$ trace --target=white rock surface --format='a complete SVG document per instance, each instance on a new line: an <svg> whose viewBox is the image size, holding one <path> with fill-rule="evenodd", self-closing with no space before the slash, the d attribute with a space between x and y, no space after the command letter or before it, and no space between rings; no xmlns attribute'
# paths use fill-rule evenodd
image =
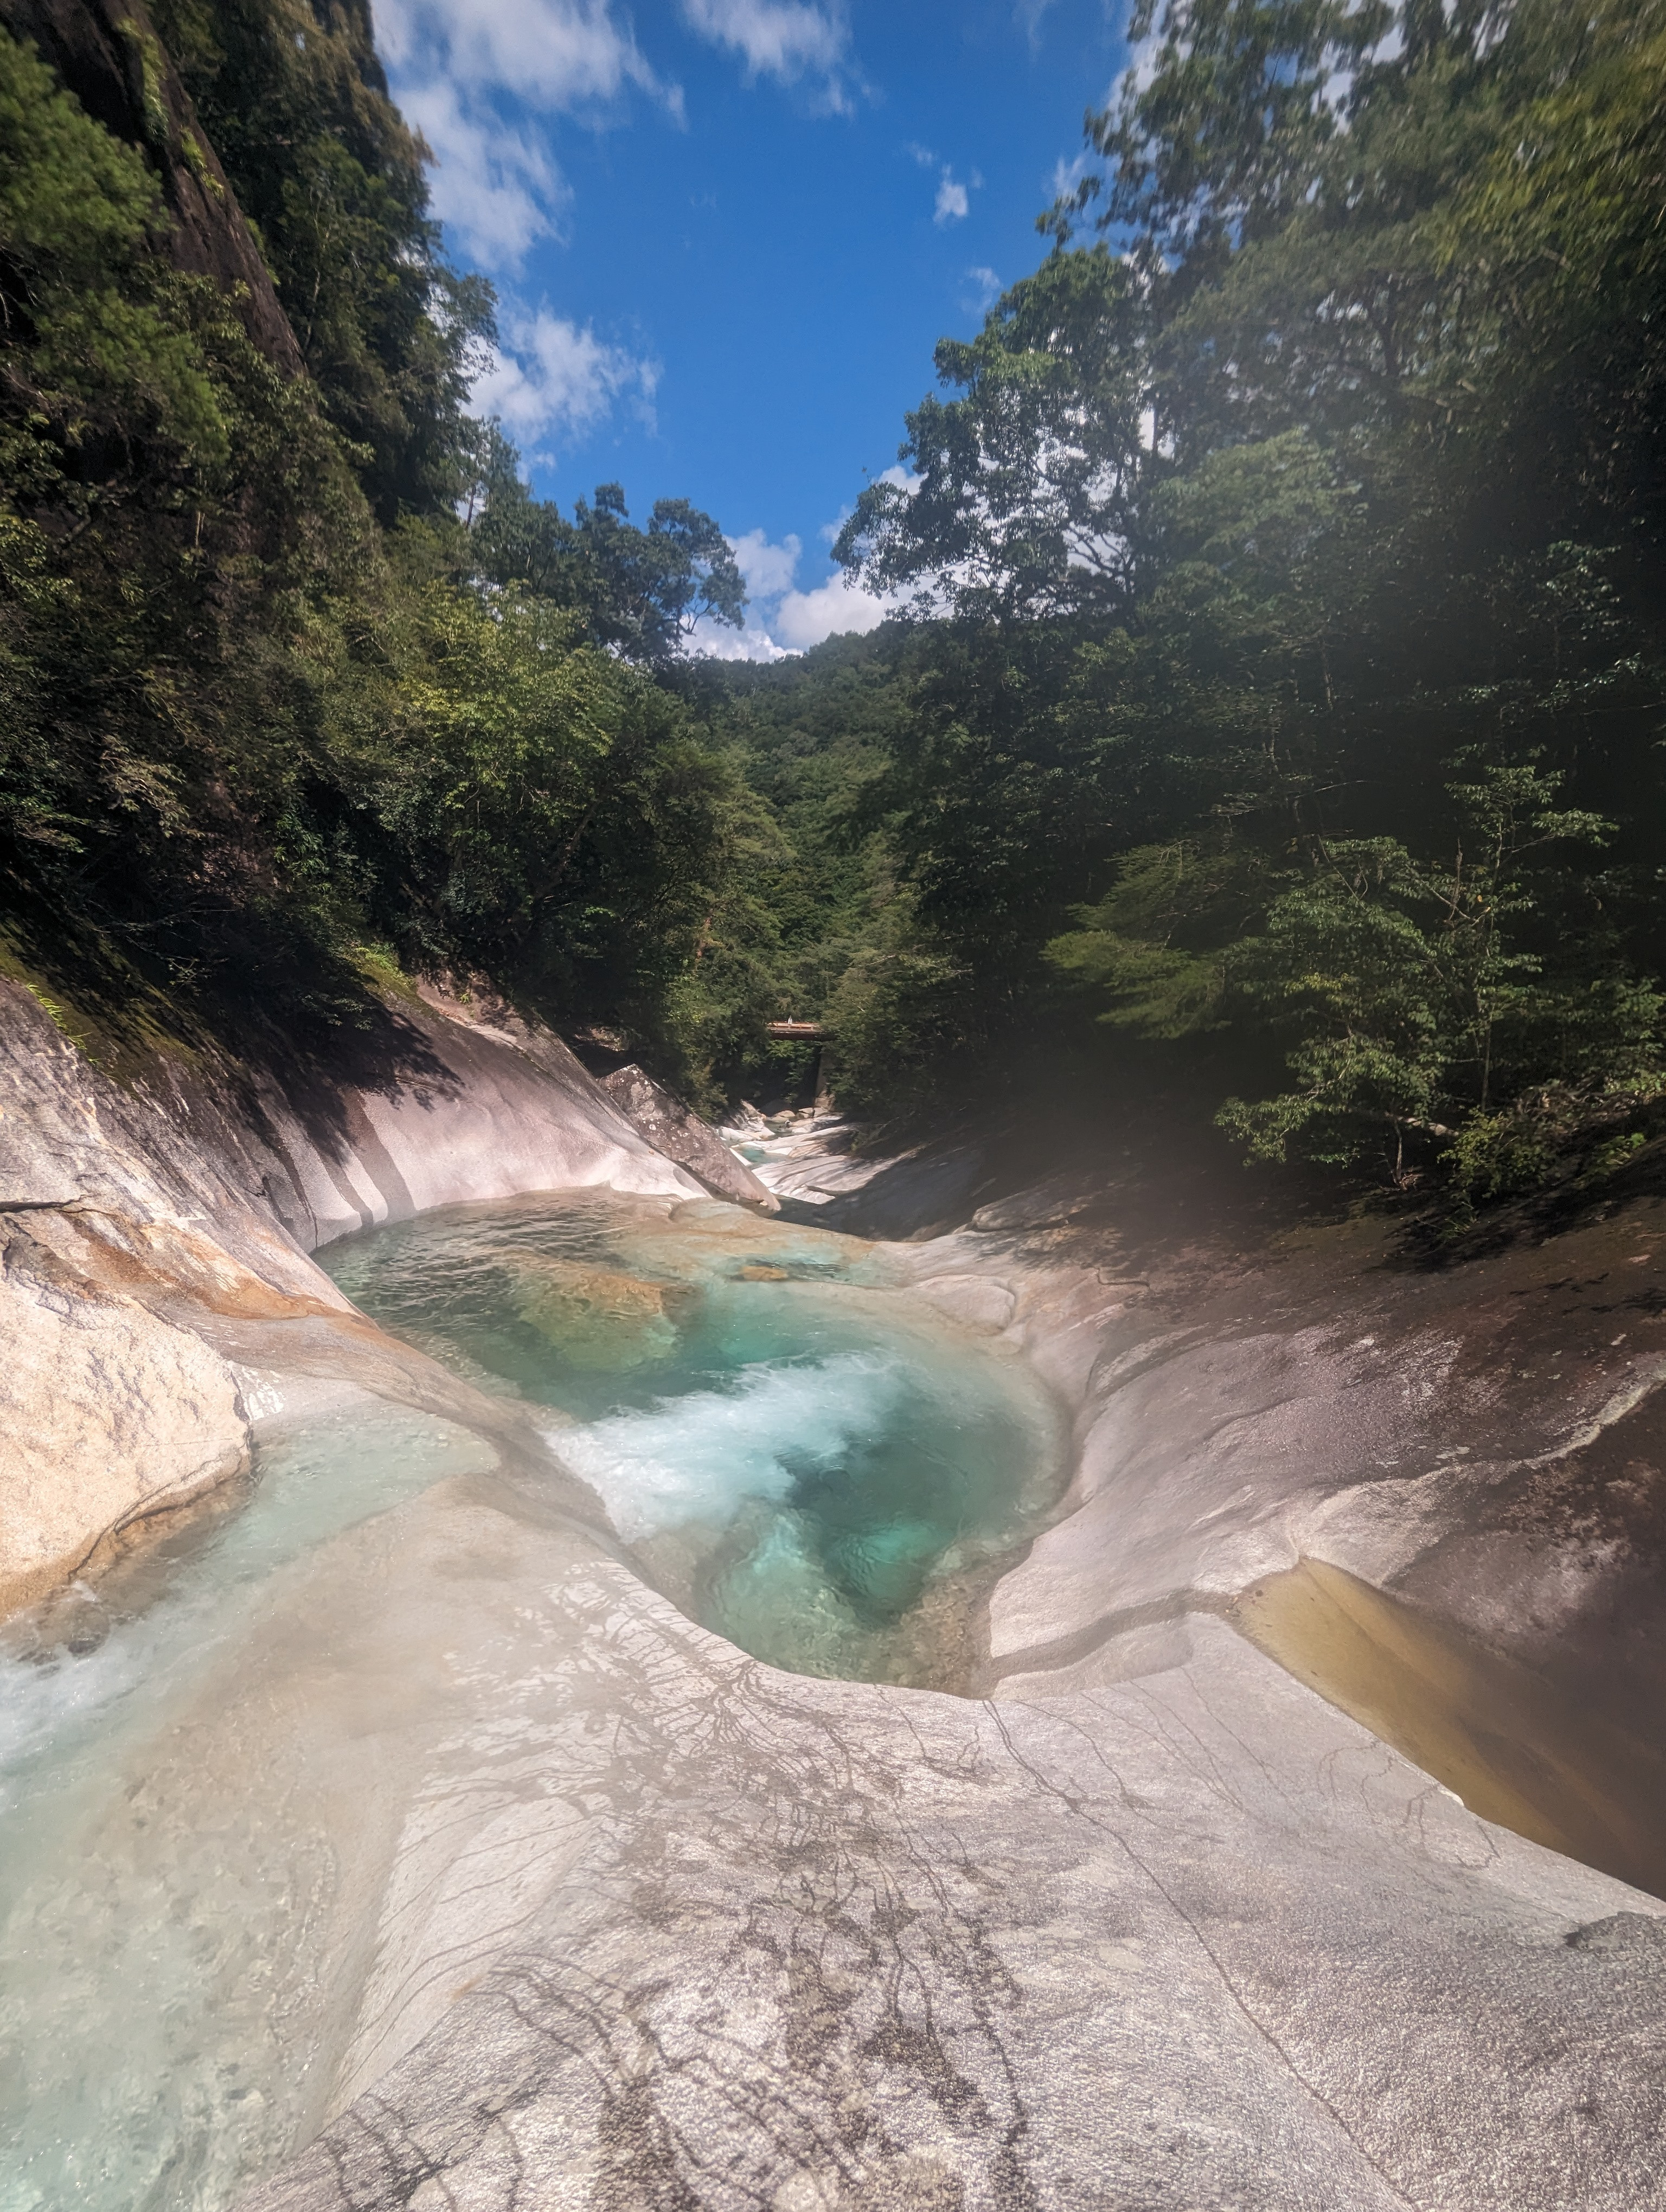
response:
<svg viewBox="0 0 1666 2212"><path fill-rule="evenodd" d="M185 1499L241 1464L247 1438L226 1357L325 1372L369 1357L377 1333L361 1322L350 1341L328 1325L352 1310L307 1253L340 1234L440 1204L604 1183L624 1191L698 1197L700 1185L647 1144L560 1042L504 1017L465 1019L462 1007L408 1006L397 1020L380 1076L330 1087L297 1075L288 1089L159 1061L148 1085L124 1089L97 1073L22 987L0 977L0 1234L6 1237L0 1321L12 1364L0 1381L0 1613L37 1595L134 1518ZM422 1363L381 1339L384 1385L423 1404Z"/></svg>
<svg viewBox="0 0 1666 2212"><path fill-rule="evenodd" d="M687 1625L619 1566L457 1487L343 1542L308 1581L304 1612L315 1624L356 1607L353 1631L312 1656L290 1721L325 1771L346 1715L379 1779L379 1832L337 1856L339 1881L364 1895L369 1860L383 1865L376 1953L356 2031L335 2061L342 2109L317 2144L247 2200L246 2212L344 2212L344 2208L778 2207L1172 2208L1172 2212L1638 2211L1661 2202L1666 1906L1485 1824L1211 1619L1173 1623L1123 1680L1079 1668L990 1704L775 1674ZM423 1729L386 1687L446 1653L442 1725ZM271 1624L254 1637L247 1680L264 1680ZM237 1681L218 1727L236 1730Z"/></svg>
<svg viewBox="0 0 1666 2212"><path fill-rule="evenodd" d="M1011 1323L1016 1309L1016 1293L1003 1282L974 1273L948 1273L919 1278L913 1285L921 1295L953 1319L980 1331L998 1334Z"/></svg>
<svg viewBox="0 0 1666 2212"><path fill-rule="evenodd" d="M73 1295L55 1282L30 1276L13 1249L0 1263L0 1341L4 1341L4 1421L0 1425L0 1613L35 1598L78 1569L98 1542L150 1513L183 1502L238 1471L247 1462L247 1425L232 1370L202 1340L118 1294Z"/></svg>
<svg viewBox="0 0 1666 2212"><path fill-rule="evenodd" d="M83 1537L131 1510L177 1420L176 1476L209 1467L242 1371L251 1411L345 1376L504 1440L504 1472L449 1483L327 1545L264 1594L212 1693L170 1723L112 1805L97 1869L137 1860L185 1928L198 1878L272 1912L271 1984L227 1978L224 2004L281 2048L301 2135L325 2132L248 2199L250 2212L1643 2212L1666 2204L1666 1905L1487 1823L1253 1649L1200 1602L1301 1553L1461 1595L1482 1560L1498 1634L1554 1657L1629 1574L1643 1577L1662 1360L1651 1277L1666 1232L1633 1217L1445 1279L1383 1273L1366 1245L1134 1255L1092 1230L1059 1180L961 1234L894 1248L887 1261L1037 1363L1076 1410L1082 1459L1068 1513L991 1595L994 1695L986 1701L778 1675L692 1627L639 1581L549 1464L516 1457L515 1409L471 1396L345 1310L302 1248L419 1205L588 1181L671 1193L685 1188L545 1040L424 1015L396 1079L242 1102L201 1085L135 1096L94 1077L30 1006L13 1007L0 1073L0 1196L38 1465L106 1413L133 1493L76 1507ZM982 1170L921 1157L900 1218L929 1225ZM813 1127L781 1138L779 1170L820 1190L839 1172ZM1592 1644L1591 1667L1644 1663Z"/></svg>

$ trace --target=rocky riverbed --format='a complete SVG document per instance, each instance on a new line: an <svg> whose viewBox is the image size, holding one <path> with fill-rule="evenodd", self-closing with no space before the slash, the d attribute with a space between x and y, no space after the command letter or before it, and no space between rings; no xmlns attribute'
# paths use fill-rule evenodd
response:
<svg viewBox="0 0 1666 2212"><path fill-rule="evenodd" d="M966 1677L950 1692L807 1679L763 1667L679 1613L514 1403L471 1385L361 1318L306 1255L331 1231L458 1199L601 1182L681 1203L692 1188L553 1042L436 1006L410 1014L411 1065L295 1099L202 1079L124 1090L95 1072L19 993L7 1006L5 1312L20 1318L3 1523L14 1604L120 1553L143 1515L226 1478L255 1438L380 1401L468 1442L464 1468L320 1544L234 1623L212 1696L173 1723L128 1803L178 1839L179 1762L223 1778L225 1837L259 1833L267 1796L313 1843L308 1905L267 2008L295 2087L250 2207L891 2207L1639 2208L1666 2202L1666 1917L1657 1855L1662 1215L1642 1171L1600 1212L1532 1225L1462 1266L1413 1265L1381 1223L1225 1227L1194 1194L1103 1158L1025 1174L964 1143L873 1167L831 1125L793 1124L747 1148L783 1208L879 1237L912 1295L1035 1365L1073 1419L1073 1482L1047 1530L979 1588Z"/></svg>

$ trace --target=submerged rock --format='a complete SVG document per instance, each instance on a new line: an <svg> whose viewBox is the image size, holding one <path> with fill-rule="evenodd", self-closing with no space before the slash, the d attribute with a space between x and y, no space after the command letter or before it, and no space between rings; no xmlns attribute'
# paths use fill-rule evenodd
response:
<svg viewBox="0 0 1666 2212"><path fill-rule="evenodd" d="M678 1297L678 1288L613 1269L521 1251L507 1251L502 1261L515 1284L514 1303L520 1317L573 1364L582 1368L624 1370L664 1359L674 1347L678 1332L670 1308Z"/></svg>

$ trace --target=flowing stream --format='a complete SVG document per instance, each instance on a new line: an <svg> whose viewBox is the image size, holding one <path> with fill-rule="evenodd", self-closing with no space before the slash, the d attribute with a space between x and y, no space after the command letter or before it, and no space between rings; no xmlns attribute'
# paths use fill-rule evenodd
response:
<svg viewBox="0 0 1666 2212"><path fill-rule="evenodd" d="M350 1715L308 1711L313 1656L384 1632L337 1593L356 1584L329 1563L498 1461L494 1447L451 1423L362 1399L277 1431L246 1483L103 1581L10 1626L0 1655L0 2212L222 2212L245 2185L320 2124L331 2092L310 2051L343 2040L357 1983L318 1986L313 1930L342 1914L340 1835L380 1816ZM1058 1411L1020 1361L948 1323L895 1280L883 1255L854 1240L755 1219L733 1208L585 1194L450 1209L344 1241L320 1256L362 1309L486 1390L529 1401L557 1455L596 1489L648 1577L691 1617L772 1664L820 1674L952 1684L979 1580L1050 1511L1063 1477ZM353 1663L399 1676L398 1695L420 1707L424 1675L392 1647Z"/></svg>

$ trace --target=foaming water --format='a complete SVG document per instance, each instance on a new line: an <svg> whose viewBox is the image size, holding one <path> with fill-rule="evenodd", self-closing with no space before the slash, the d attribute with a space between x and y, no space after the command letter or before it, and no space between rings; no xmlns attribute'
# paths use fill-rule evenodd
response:
<svg viewBox="0 0 1666 2212"><path fill-rule="evenodd" d="M906 1363L891 1355L845 1352L813 1363L753 1363L727 1389L706 1389L660 1400L643 1412L622 1411L577 1430L550 1431L550 1442L600 1494L622 1535L637 1540L691 1522L732 1518L747 1501L785 1502L805 1480L848 1474L866 1448L895 1423L910 1391Z"/></svg>
<svg viewBox="0 0 1666 2212"><path fill-rule="evenodd" d="M870 1248L855 1240L756 1219L718 1204L666 1207L607 1195L453 1208L345 1241L327 1255L337 1280L368 1310L488 1388L507 1389L581 1418L548 1433L552 1447L601 1494L615 1525L686 1611L757 1656L799 1672L932 1682L954 1672L953 1607L931 1601L1035 1528L1057 1492L1061 1444L1053 1406L1021 1363L950 1324L897 1285Z"/></svg>
<svg viewBox="0 0 1666 2212"><path fill-rule="evenodd" d="M360 1569L386 1530L439 1510L447 1479L493 1468L491 1447L438 1420L362 1401L260 1451L252 1480L96 1587L75 1589L0 1640L0 2212L226 2212L240 2191L322 2123L354 1978L321 1966L375 1908L342 1889L344 1866L369 1863L359 1830L398 1811L367 1760L388 1735L357 1714L394 1707L419 1747L439 1725L421 1638L462 1638L456 1583L417 1582L398 1644ZM1035 1525L1057 1493L1060 1437L1051 1405L1018 1363L940 1322L855 1241L757 1222L732 1210L599 1195L446 1212L351 1240L324 1255L352 1297L483 1387L546 1407L551 1445L594 1486L654 1577L692 1615L760 1656L812 1673L939 1680L958 1587ZM533 1676L551 1657L534 1623L506 1662ZM309 1668L331 1653L328 1710Z"/></svg>

